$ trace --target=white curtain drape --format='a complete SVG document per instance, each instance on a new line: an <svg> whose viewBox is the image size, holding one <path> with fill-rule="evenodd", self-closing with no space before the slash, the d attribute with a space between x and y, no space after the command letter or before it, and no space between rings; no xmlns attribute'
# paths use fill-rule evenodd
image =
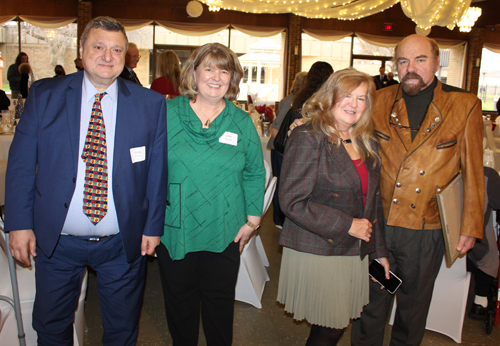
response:
<svg viewBox="0 0 500 346"><path fill-rule="evenodd" d="M23 16L19 16L20 19L34 26L45 28L57 28L65 26L74 22L77 20L77 17L58 17L36 16L27 16L21 15Z"/></svg>
<svg viewBox="0 0 500 346"><path fill-rule="evenodd" d="M118 19L119 18L115 19L118 20L124 27L126 31L131 31L139 29L148 25L152 23L154 21L152 20L144 20L126 19L122 19L124 18Z"/></svg>
<svg viewBox="0 0 500 346"><path fill-rule="evenodd" d="M417 24L417 33L425 35L429 34L431 26L441 26L453 30L456 24L462 17L470 6L471 0L401 0L401 6L406 16L408 17Z"/></svg>
<svg viewBox="0 0 500 346"><path fill-rule="evenodd" d="M269 37L277 35L281 33L287 29L283 27L263 27L243 25L238 25L232 24L231 26L236 30L243 32L244 34L256 37Z"/></svg>
<svg viewBox="0 0 500 346"><path fill-rule="evenodd" d="M354 32L350 31L351 32L327 30L315 29L303 29L303 32L312 37L319 40L324 41L337 41L343 39L343 38L351 36Z"/></svg>
<svg viewBox="0 0 500 346"><path fill-rule="evenodd" d="M0 25L4 24L15 19L18 16L14 15L10 15L12 16L6 15L4 16L0 16Z"/></svg>
<svg viewBox="0 0 500 346"><path fill-rule="evenodd" d="M484 46L482 47L486 48L491 51L495 53L500 53L500 44L490 43L484 43Z"/></svg>
<svg viewBox="0 0 500 346"><path fill-rule="evenodd" d="M210 24L188 23L184 23L172 22L156 20L156 23L168 30L178 34L189 36L205 36L217 33L225 29L230 25L226 24Z"/></svg>

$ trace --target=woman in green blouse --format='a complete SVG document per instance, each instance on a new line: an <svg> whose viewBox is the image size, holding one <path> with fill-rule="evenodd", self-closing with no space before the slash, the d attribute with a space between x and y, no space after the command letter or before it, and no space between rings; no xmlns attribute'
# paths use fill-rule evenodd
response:
<svg viewBox="0 0 500 346"><path fill-rule="evenodd" d="M235 290L241 250L260 223L263 204L265 174L260 140L250 116L230 102L239 94L239 85L243 72L237 56L225 46L215 43L202 46L195 50L185 64L181 73L180 97L167 101L168 155L168 183L169 187L165 223L165 233L157 250L164 294L167 319L174 346L196 346L198 342L200 311L207 344L217 346L231 345Z"/></svg>

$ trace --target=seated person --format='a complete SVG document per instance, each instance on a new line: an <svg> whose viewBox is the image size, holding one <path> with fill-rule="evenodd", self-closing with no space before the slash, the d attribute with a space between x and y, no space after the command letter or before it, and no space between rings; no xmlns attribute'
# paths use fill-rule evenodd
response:
<svg viewBox="0 0 500 346"><path fill-rule="evenodd" d="M500 209L500 175L493 169L488 167L484 167L486 192L485 197L485 208L483 232L483 239L477 240L472 250L467 253L467 269L475 274L475 298L471 310L468 315L471 318L478 320L485 320L487 307L494 278L498 276L499 262L499 253L496 241L495 232L493 225L493 220L492 209Z"/></svg>

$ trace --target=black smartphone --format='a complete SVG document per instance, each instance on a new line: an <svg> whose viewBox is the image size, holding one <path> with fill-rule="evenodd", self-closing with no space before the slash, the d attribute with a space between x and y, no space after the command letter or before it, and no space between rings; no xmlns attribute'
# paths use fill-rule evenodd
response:
<svg viewBox="0 0 500 346"><path fill-rule="evenodd" d="M385 274L385 270L383 266L375 258L370 265L369 270L369 275L373 278L391 294L394 294L401 284L402 280L390 271L390 280L386 279Z"/></svg>

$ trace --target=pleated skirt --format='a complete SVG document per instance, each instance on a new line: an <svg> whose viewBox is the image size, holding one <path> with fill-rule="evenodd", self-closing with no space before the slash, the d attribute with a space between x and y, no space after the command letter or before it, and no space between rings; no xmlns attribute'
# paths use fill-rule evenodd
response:
<svg viewBox="0 0 500 346"><path fill-rule="evenodd" d="M277 299L284 307L286 311L293 314L294 319L299 320L306 319L309 323L336 329L344 328L349 325L350 319L359 318L363 308L369 301L369 292L368 255L362 261L359 256L321 256L297 251L284 247L282 258Z"/></svg>

